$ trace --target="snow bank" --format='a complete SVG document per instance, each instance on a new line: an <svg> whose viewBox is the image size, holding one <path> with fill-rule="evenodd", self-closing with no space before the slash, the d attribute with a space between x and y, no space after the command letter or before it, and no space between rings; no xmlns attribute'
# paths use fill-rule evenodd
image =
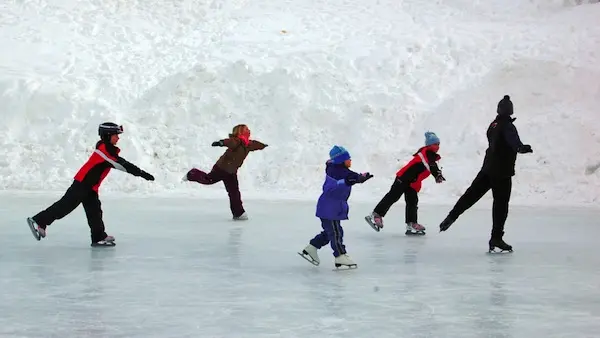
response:
<svg viewBox="0 0 600 338"><path fill-rule="evenodd" d="M103 191L137 194L182 194L223 196L222 187L180 183L181 176L193 165L208 170L224 149L210 147L210 142L225 137L235 124L248 123L255 138L271 145L265 151L252 153L239 173L244 196L316 199L323 179L323 164L333 143L349 148L357 171L371 171L377 177L353 191L355 198L376 202L387 190L395 172L422 143L425 130L434 130L442 140L442 165L447 181L444 185L425 184L421 200L435 202L453 202L468 185L480 167L486 146L485 129L494 115L496 103L505 93L512 96L522 140L532 145L535 153L518 158L513 199L517 204L597 204L600 193L600 114L600 29L597 24L600 5L572 6L576 2L553 1L521 3L517 1L472 2L460 0L437 3L382 1L372 5L359 1L281 3L239 1L219 2L87 2L56 4L2 4L0 16L3 25L0 46L11 52L0 55L0 104L3 123L0 127L0 188L7 190L64 190L95 144L97 124L109 120L124 124L126 132L120 143L123 156L157 176L152 183L114 172L103 185Z"/></svg>

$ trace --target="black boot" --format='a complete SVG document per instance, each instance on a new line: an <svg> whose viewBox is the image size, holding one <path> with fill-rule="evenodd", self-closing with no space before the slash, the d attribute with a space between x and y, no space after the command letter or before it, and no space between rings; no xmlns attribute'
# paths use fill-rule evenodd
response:
<svg viewBox="0 0 600 338"><path fill-rule="evenodd" d="M497 234L493 233L491 238L489 241L489 252L495 252L494 249L498 247L501 251L501 252L505 251L512 252L512 246L506 243L502 238L505 232L501 232Z"/></svg>
<svg viewBox="0 0 600 338"><path fill-rule="evenodd" d="M449 214L442 222L439 226L440 228L440 232L445 231L456 221L456 218L452 217Z"/></svg>

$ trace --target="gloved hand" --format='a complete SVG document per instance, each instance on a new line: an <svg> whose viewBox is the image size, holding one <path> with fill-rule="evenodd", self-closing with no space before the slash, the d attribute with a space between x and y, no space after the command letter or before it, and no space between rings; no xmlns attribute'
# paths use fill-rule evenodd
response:
<svg viewBox="0 0 600 338"><path fill-rule="evenodd" d="M154 181L155 179L153 175L149 174L149 173L142 170L140 174L140 177L144 178L146 180L150 181Z"/></svg>
<svg viewBox="0 0 600 338"><path fill-rule="evenodd" d="M362 173L364 174L360 174L357 178L345 178L346 184L351 186L357 183L363 183L374 176L369 173Z"/></svg>
<svg viewBox="0 0 600 338"><path fill-rule="evenodd" d="M216 141L211 144L211 146L215 147L220 146L222 146L220 147L224 146L224 141L222 140L218 140L220 141Z"/></svg>
<svg viewBox="0 0 600 338"><path fill-rule="evenodd" d="M517 152L523 154L528 153L532 153L533 151L530 145L523 145L517 148Z"/></svg>
<svg viewBox="0 0 600 338"><path fill-rule="evenodd" d="M441 173L436 177L435 178L436 183L442 183L443 181L447 181L446 180Z"/></svg>
<svg viewBox="0 0 600 338"><path fill-rule="evenodd" d="M374 177L373 175L368 172L364 173L363 172L359 178L359 183L363 183L370 179L370 178Z"/></svg>

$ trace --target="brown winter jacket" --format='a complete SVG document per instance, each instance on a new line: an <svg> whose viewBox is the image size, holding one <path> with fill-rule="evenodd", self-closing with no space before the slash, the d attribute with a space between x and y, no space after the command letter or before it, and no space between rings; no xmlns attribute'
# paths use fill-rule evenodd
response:
<svg viewBox="0 0 600 338"><path fill-rule="evenodd" d="M231 137L223 140L224 146L228 148L222 156L218 160L215 165L219 168L234 175L242 165L249 152L264 149L267 145L255 140L250 140L247 146L237 137Z"/></svg>

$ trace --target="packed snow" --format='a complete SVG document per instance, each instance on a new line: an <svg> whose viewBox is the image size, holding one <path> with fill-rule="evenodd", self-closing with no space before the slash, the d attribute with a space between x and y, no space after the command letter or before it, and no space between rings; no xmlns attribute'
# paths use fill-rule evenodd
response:
<svg viewBox="0 0 600 338"><path fill-rule="evenodd" d="M423 133L431 129L442 139L441 162L447 182L436 186L433 180L425 182L421 201L451 203L464 191L480 167L486 146L485 129L495 115L496 103L507 93L515 104L516 125L524 142L532 145L535 153L518 157L513 203L597 205L600 194L600 62L600 5L590 1L455 0L424 2L419 0L337 1L115 1L6 1L0 4L0 100L3 122L0 126L0 189L15 191L64 191L96 142L98 124L107 120L123 124L126 132L121 141L122 155L158 177L154 183L119 174L109 176L102 191L145 195L188 194L224 197L222 186L203 187L179 181L192 165L208 170L224 149L209 147L212 141L226 137L234 125L247 122L255 138L271 145L265 151L252 153L239 173L243 196L316 199L323 179L323 165L333 144L343 145L352 153L354 170L372 172L376 178L353 193L353 198L376 202L388 189L395 172L423 142Z"/></svg>

